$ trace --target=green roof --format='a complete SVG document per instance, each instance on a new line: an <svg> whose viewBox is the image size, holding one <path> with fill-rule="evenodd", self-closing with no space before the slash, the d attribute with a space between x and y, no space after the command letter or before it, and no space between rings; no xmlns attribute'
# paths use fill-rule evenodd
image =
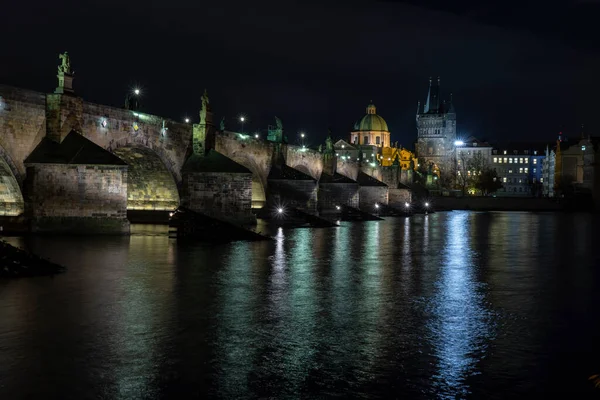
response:
<svg viewBox="0 0 600 400"><path fill-rule="evenodd" d="M361 119L355 123L354 127L354 131L388 131L388 127L386 121L380 116L376 114L376 109L375 105L371 103L367 107L367 114Z"/></svg>
<svg viewBox="0 0 600 400"><path fill-rule="evenodd" d="M182 168L182 171L193 172L216 172L239 173L245 173L250 174L251 172L249 169L214 150L210 150L208 154L205 156L194 154L187 159Z"/></svg>
<svg viewBox="0 0 600 400"><path fill-rule="evenodd" d="M56 164L100 165L127 165L125 162L115 155L94 143L75 131L71 131L61 143L52 140L45 137L25 160L25 164L37 163Z"/></svg>

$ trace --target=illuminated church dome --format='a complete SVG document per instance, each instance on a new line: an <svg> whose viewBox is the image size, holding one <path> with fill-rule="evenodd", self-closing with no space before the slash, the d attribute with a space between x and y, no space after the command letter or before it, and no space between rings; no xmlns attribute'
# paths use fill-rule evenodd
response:
<svg viewBox="0 0 600 400"><path fill-rule="evenodd" d="M366 107L367 114L361 119L355 123L354 127L354 131L388 131L388 127L386 121L380 116L376 114L376 109L375 105L371 103Z"/></svg>
<svg viewBox="0 0 600 400"><path fill-rule="evenodd" d="M371 102L367 107L366 114L363 118L356 122L350 135L350 142L354 145L364 145L380 147L390 147L390 133L386 121L380 116L376 114L376 106Z"/></svg>

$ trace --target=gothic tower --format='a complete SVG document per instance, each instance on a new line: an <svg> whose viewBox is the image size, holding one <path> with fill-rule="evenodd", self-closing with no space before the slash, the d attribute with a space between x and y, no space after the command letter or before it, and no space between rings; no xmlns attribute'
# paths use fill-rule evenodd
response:
<svg viewBox="0 0 600 400"><path fill-rule="evenodd" d="M447 170L451 167L454 156L454 144L456 140L456 116L452 102L452 95L449 102L442 101L440 93L440 79L438 76L437 83L433 83L431 77L429 81L429 88L426 101L422 111L419 104L416 116L416 123L418 136L416 149L418 160L420 165L432 163L442 171Z"/></svg>

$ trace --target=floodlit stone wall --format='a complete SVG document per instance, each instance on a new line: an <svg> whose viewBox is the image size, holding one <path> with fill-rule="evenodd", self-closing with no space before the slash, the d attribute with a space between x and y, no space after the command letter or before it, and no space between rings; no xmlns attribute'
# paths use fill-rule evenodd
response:
<svg viewBox="0 0 600 400"><path fill-rule="evenodd" d="M252 197L252 175L248 173L193 172L183 174L183 179L181 192L182 196L181 201L183 206L195 211L201 212L212 217L242 225L250 225L257 221L251 211Z"/></svg>
<svg viewBox="0 0 600 400"><path fill-rule="evenodd" d="M113 151L116 155L128 164L127 185L128 193L127 210L175 210L179 205L179 196L178 189L173 176L162 162L158 155L148 148L140 147L122 147Z"/></svg>
<svg viewBox="0 0 600 400"><path fill-rule="evenodd" d="M64 231L82 233L129 233L129 224L126 218L127 204L127 167L82 165L52 164L35 164L28 167L27 173L26 192L31 206L28 211L32 224L32 232L51 232Z"/></svg>

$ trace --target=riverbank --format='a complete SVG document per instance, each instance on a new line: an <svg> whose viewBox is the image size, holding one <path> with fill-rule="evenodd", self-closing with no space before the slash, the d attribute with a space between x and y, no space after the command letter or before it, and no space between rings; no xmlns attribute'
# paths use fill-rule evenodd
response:
<svg viewBox="0 0 600 400"><path fill-rule="evenodd" d="M57 273L64 272L65 267L56 264L29 252L19 249L5 242L0 240L0 278L9 278L53 275Z"/></svg>
<svg viewBox="0 0 600 400"><path fill-rule="evenodd" d="M554 199L542 198L497 197L434 197L431 201L435 210L439 211L462 210L485 211L564 211L563 205Z"/></svg>

